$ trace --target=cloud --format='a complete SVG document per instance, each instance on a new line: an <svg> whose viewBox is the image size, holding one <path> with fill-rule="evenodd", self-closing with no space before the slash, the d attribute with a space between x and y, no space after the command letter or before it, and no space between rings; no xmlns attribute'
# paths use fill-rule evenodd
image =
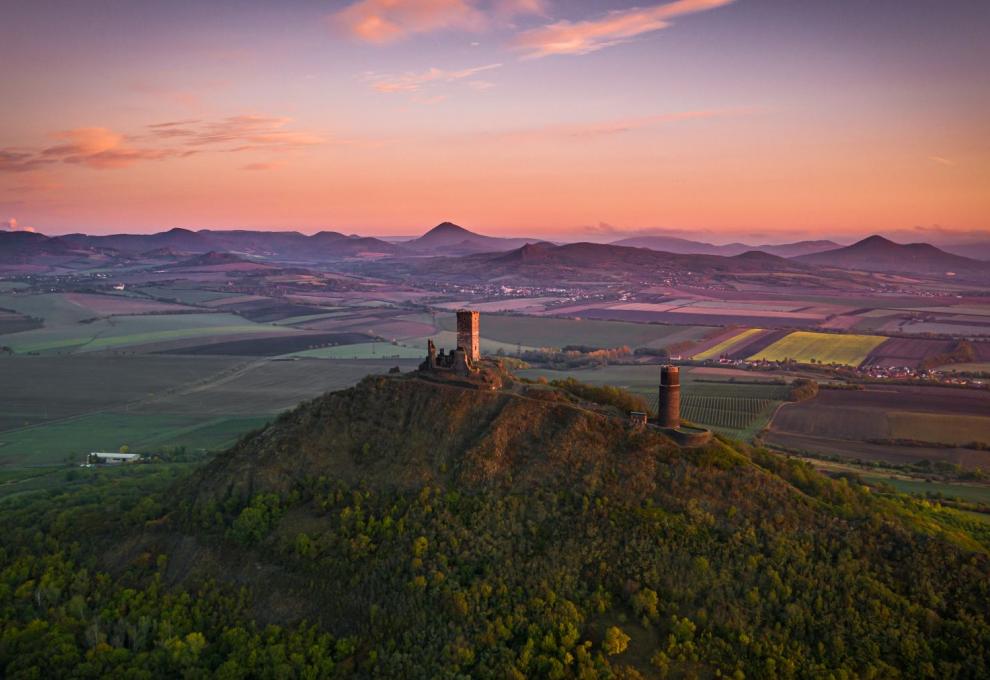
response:
<svg viewBox="0 0 990 680"><path fill-rule="evenodd" d="M669 27L671 18L712 9L730 4L734 0L677 0L670 3L649 8L635 8L610 12L599 19L575 22L564 20L520 33L511 45L523 54L524 58L537 58L555 55L577 55L586 54L626 42L640 35L657 31Z"/></svg>
<svg viewBox="0 0 990 680"><path fill-rule="evenodd" d="M152 136L162 139L179 140L189 151L197 151L205 147L222 146L228 151L242 151L261 148L290 149L323 144L328 140L316 134L285 129L288 124L292 122L291 118L246 114L226 118L216 121L175 121L147 126Z"/></svg>
<svg viewBox="0 0 990 680"><path fill-rule="evenodd" d="M187 157L206 152L237 152L257 150L285 152L326 143L326 138L312 133L288 129L291 118L245 114L212 121L194 119L169 121L147 125L143 134L130 136L102 127L80 127L53 133L51 137L60 143L38 150L15 148L0 149L0 172L24 172L55 163L75 164L98 170L125 168L138 162Z"/></svg>
<svg viewBox="0 0 990 680"><path fill-rule="evenodd" d="M381 93L415 92L431 83L449 83L472 78L479 73L499 68L503 65L497 63L458 70L447 70L434 67L419 73L409 72L395 75L370 73L365 76L372 88Z"/></svg>
<svg viewBox="0 0 990 680"><path fill-rule="evenodd" d="M647 129L671 123L701 119L734 117L754 114L755 110L750 108L738 107L719 109L706 109L614 119L582 123L549 125L544 127L500 133L498 137L507 141L539 141L543 139L564 138L585 139L626 133L642 129Z"/></svg>
<svg viewBox="0 0 990 680"><path fill-rule="evenodd" d="M17 231L36 232L35 228L28 226L21 226L16 218L12 217L7 220L0 222L0 229L10 231Z"/></svg>
<svg viewBox="0 0 990 680"><path fill-rule="evenodd" d="M545 15L545 0L359 0L330 16L331 24L354 38L370 43L385 44L401 40L413 35L453 29L474 32L479 32L522 15Z"/></svg>
<svg viewBox="0 0 990 680"><path fill-rule="evenodd" d="M280 168L283 164L279 162L257 162L244 165L241 169L251 171L263 171L272 170Z"/></svg>
<svg viewBox="0 0 990 680"><path fill-rule="evenodd" d="M31 171L55 161L40 157L33 151L17 148L9 147L0 150L0 172L24 172Z"/></svg>
<svg viewBox="0 0 990 680"><path fill-rule="evenodd" d="M473 31L481 30L487 21L486 16L471 3L466 0L361 0L332 15L332 21L355 38L371 43L387 43L402 39L410 35L454 28Z"/></svg>
<svg viewBox="0 0 990 680"><path fill-rule="evenodd" d="M140 148L129 145L123 135L101 127L84 127L53 133L54 138L63 140L62 144L46 148L40 153L43 157L56 159L66 163L81 164L97 169L109 169L126 167L140 160L158 160L180 154L176 149Z"/></svg>
<svg viewBox="0 0 990 680"><path fill-rule="evenodd" d="M955 162L949 159L943 157L937 156L930 156L929 160L937 164L945 166L955 166L956 164Z"/></svg>
<svg viewBox="0 0 990 680"><path fill-rule="evenodd" d="M543 0L498 0L493 7L493 12L496 17L506 20L525 15L534 15L547 16L547 3Z"/></svg>

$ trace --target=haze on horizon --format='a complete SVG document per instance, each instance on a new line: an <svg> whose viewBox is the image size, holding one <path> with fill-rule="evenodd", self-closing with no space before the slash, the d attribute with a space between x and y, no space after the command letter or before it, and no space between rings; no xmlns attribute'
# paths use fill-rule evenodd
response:
<svg viewBox="0 0 990 680"><path fill-rule="evenodd" d="M446 218L486 234L608 238L660 228L711 241L857 237L873 232L935 234L985 231L990 225L990 88L988 84L990 4L979 1L789 2L785 0L676 0L669 2L526 0L392 0L136 3L117 0L84 3L40 1L8 5L0 29L0 72L7 96L0 117L0 222L50 233L156 231L172 227L333 229L380 235L416 234Z"/></svg>

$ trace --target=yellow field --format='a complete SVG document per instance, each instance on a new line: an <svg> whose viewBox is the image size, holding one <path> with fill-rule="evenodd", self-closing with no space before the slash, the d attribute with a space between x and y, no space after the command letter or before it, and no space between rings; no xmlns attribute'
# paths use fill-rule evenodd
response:
<svg viewBox="0 0 990 680"><path fill-rule="evenodd" d="M693 356L692 359L699 360L717 359L731 347L746 339L750 338L764 329L754 329L745 330L723 341L712 347Z"/></svg>
<svg viewBox="0 0 990 680"><path fill-rule="evenodd" d="M780 361L791 360L801 363L839 364L853 367L858 366L864 361L871 351L887 340L887 337L868 335L845 335L798 331L790 334L748 359L752 361Z"/></svg>

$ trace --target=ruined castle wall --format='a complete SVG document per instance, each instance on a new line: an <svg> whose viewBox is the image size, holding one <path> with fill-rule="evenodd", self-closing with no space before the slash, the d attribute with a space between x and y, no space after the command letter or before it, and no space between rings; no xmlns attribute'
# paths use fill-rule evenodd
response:
<svg viewBox="0 0 990 680"><path fill-rule="evenodd" d="M457 345L464 350L468 358L472 362L479 362L481 358L480 351L479 316L479 311L461 310L457 312Z"/></svg>

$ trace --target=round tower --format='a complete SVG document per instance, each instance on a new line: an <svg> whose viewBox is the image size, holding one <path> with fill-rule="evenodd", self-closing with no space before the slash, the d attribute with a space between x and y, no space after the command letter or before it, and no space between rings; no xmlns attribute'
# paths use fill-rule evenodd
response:
<svg viewBox="0 0 990 680"><path fill-rule="evenodd" d="M660 367L660 378L658 408L658 423L661 427L676 428L680 427L680 392L679 367L671 365L665 365Z"/></svg>

